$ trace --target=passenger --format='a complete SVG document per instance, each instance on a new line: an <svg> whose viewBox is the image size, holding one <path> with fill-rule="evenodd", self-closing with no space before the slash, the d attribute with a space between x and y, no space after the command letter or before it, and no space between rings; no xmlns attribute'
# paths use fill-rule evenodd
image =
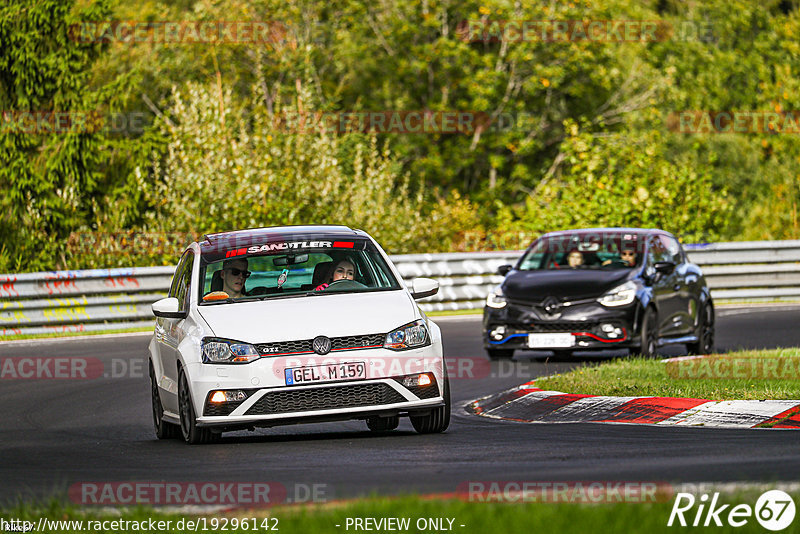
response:
<svg viewBox="0 0 800 534"><path fill-rule="evenodd" d="M584 265L584 259L583 255L580 251L574 250L569 253L567 257L567 261L570 268L576 268L580 267Z"/></svg>
<svg viewBox="0 0 800 534"><path fill-rule="evenodd" d="M333 268L329 277L329 281L321 284L315 288L315 291L321 291L327 288L332 283L341 280L354 280L355 270L354 262L348 259L342 259Z"/></svg>
<svg viewBox="0 0 800 534"><path fill-rule="evenodd" d="M225 260L221 273L221 277L223 285L222 290L233 298L238 298L244 296L244 288L245 280L250 276L251 272L247 270L248 264L246 259L238 258L240 259L233 259Z"/></svg>

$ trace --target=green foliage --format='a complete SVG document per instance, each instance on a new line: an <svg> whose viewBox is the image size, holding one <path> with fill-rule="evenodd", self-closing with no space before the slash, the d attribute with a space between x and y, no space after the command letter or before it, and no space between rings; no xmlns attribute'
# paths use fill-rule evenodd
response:
<svg viewBox="0 0 800 534"><path fill-rule="evenodd" d="M2 127L0 143L0 271L172 263L187 238L209 231L268 224L336 222L361 227L377 236L391 252L462 250L482 245L468 235L494 234L494 243L521 241L501 237L527 235L570 226L660 226L692 241L800 238L798 221L800 137L776 133L688 134L671 131L670 115L686 110L799 111L800 16L794 2L733 0L634 2L532 2L431 0L408 2L233 0L133 1L129 0L9 0L0 9L0 110L146 112L149 118L145 132L114 136L105 131L34 135ZM494 122L469 133L379 134L294 134L276 129L272 121L283 111L364 111L452 110L486 113ZM153 42L82 43L69 39L70 23L111 19L147 21L277 21L286 31L269 43L172 44ZM465 21L548 20L658 21L671 30L659 42L525 41L469 41L463 32ZM168 242L158 247L127 246L136 234L163 234Z"/></svg>
<svg viewBox="0 0 800 534"><path fill-rule="evenodd" d="M147 202L153 206L144 223L148 231L171 232L215 232L247 227L301 224L342 224L368 231L391 253L425 250L449 250L453 240L453 228L474 223L474 215L467 202L455 196L426 207L424 190L403 174L385 142L382 147L376 136L356 133L337 136L324 133L284 133L276 124L263 105L254 100L249 106L237 106L229 90L220 101L216 92L197 84L189 84L182 90L175 90L164 119L157 122L167 142L166 157L154 160L150 169L135 169ZM308 102L313 97L301 90L297 99Z"/></svg>
<svg viewBox="0 0 800 534"><path fill-rule="evenodd" d="M580 132L577 125L567 123L570 136L559 147L564 164L555 172L541 181L518 213L506 213L499 230L513 232L520 228L533 234L559 229L598 226L625 226L662 228L681 236L685 242L712 241L725 234L725 225L732 207L724 190L713 186L710 173L690 159L674 165L664 157L663 143L657 130L646 131L636 135L630 133L601 136Z"/></svg>
<svg viewBox="0 0 800 534"><path fill-rule="evenodd" d="M0 271L50 269L66 263L63 246L58 244L67 238L71 230L94 219L97 199L103 199L120 177L107 171L119 156L117 144L102 131L96 132L75 127L52 133L18 120L21 112L47 113L64 111L78 115L90 113L108 114L117 110L121 97L126 91L126 77L121 76L111 84L89 88L92 64L102 52L100 44L83 43L70 39L68 28L75 21L108 17L110 13L107 3L100 1L75 12L71 0L45 0L33 3L13 0L0 8L0 110L4 110L0 139L0 184L4 193L0 199Z"/></svg>

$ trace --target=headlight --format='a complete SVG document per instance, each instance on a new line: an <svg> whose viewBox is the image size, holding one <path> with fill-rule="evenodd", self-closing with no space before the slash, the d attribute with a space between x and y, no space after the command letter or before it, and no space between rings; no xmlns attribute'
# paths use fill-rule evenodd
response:
<svg viewBox="0 0 800 534"><path fill-rule="evenodd" d="M503 308L507 305L507 301L504 295L500 286L499 286L487 296L486 302L486 306L497 309Z"/></svg>
<svg viewBox="0 0 800 534"><path fill-rule="evenodd" d="M417 320L387 334L385 339L384 348L392 350L405 350L425 346L430 344L430 338L426 323L422 320Z"/></svg>
<svg viewBox="0 0 800 534"><path fill-rule="evenodd" d="M636 293L636 286L633 281L629 281L612 289L598 299L598 300L602 305L610 307L623 306L631 303L635 299Z"/></svg>
<svg viewBox="0 0 800 534"><path fill-rule="evenodd" d="M202 355L204 363L248 363L261 357L253 345L227 340L212 339L210 340L204 340L202 344Z"/></svg>

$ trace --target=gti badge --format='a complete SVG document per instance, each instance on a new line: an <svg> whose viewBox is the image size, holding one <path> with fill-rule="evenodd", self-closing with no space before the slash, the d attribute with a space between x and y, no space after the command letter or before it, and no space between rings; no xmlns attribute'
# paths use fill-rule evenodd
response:
<svg viewBox="0 0 800 534"><path fill-rule="evenodd" d="M315 353L322 355L329 353L331 349L331 341L328 337L324 336L319 336L313 339L312 346Z"/></svg>

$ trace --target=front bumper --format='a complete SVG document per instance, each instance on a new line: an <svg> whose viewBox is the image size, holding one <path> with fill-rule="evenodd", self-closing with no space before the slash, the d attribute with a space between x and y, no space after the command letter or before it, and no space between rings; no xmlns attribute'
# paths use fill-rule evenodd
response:
<svg viewBox="0 0 800 534"><path fill-rule="evenodd" d="M205 415L197 420L198 426L265 426L319 420L340 420L365 418L372 415L404 415L426 411L445 404L437 382L413 392L394 379L382 379L327 383L295 387L269 388L251 391L247 400L235 406L230 415ZM206 414L209 407L206 403Z"/></svg>
<svg viewBox="0 0 800 534"><path fill-rule="evenodd" d="M485 349L561 350L599 350L636 347L640 342L639 332L640 314L638 300L629 305L613 308L605 307L595 301L588 303L562 308L556 313L548 314L539 305L510 302L505 307L500 309L485 307L483 321L483 341ZM541 339L532 340L529 334L565 334L560 337L564 342L548 346L541 346Z"/></svg>
<svg viewBox="0 0 800 534"><path fill-rule="evenodd" d="M393 415L422 414L444 404L445 367L441 354L441 343L438 339L433 344L419 349L397 352L384 349L360 350L337 354L262 358L251 363L239 365L191 364L189 368L190 388L194 402L198 426L232 428L240 428L335 420L361 419L374 415ZM366 367L366 377L352 380L325 381L286 385L284 369L301 366L362 361ZM247 396L243 401L218 404L209 402L213 393L220 390L242 392ZM428 386L403 386L403 377L427 372L433 380Z"/></svg>

